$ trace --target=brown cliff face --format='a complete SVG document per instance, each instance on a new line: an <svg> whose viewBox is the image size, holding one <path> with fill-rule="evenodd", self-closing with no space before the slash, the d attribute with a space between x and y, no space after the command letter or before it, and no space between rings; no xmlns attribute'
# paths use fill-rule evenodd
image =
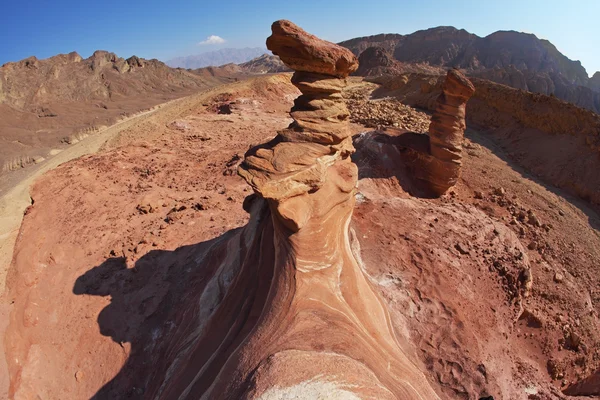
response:
<svg viewBox="0 0 600 400"><path fill-rule="evenodd" d="M359 67L355 75L363 76L367 76L374 70L387 72L387 69L392 69L397 62L392 57L384 48L377 46L368 48L359 55Z"/></svg>
<svg viewBox="0 0 600 400"><path fill-rule="evenodd" d="M598 71L594 73L594 74L590 79L589 83L589 87L593 90L600 92L600 71Z"/></svg>

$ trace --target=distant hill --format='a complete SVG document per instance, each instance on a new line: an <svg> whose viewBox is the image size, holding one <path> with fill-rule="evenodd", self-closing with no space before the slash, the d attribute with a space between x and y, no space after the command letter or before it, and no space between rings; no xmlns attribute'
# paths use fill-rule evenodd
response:
<svg viewBox="0 0 600 400"><path fill-rule="evenodd" d="M272 73L292 71L280 60L278 56L268 54L264 54L247 62L243 63L239 65L244 71L252 73Z"/></svg>
<svg viewBox="0 0 600 400"><path fill-rule="evenodd" d="M196 69L211 66L220 66L226 64L233 63L238 64L246 62L265 53L267 49L260 47L254 48L243 48L239 49L233 48L229 48L206 52L201 54L179 57L166 61L166 65L176 68Z"/></svg>
<svg viewBox="0 0 600 400"><path fill-rule="evenodd" d="M49 151L73 142L126 116L168 100L186 95L221 82L222 78L207 74L200 76L187 70L171 68L157 60L146 60L135 56L125 59L106 51L97 51L90 57L84 60L78 53L62 54L42 60L32 57L16 62L7 63L0 67L0 172L19 168L46 157Z"/></svg>
<svg viewBox="0 0 600 400"><path fill-rule="evenodd" d="M233 63L223 65L219 66L212 66L195 69L191 69L187 71L206 78L217 77L215 78L232 79L239 78L247 75L246 71L238 65Z"/></svg>
<svg viewBox="0 0 600 400"><path fill-rule="evenodd" d="M392 34L383 34L352 39L340 43L358 56L371 47L378 47L377 51L371 50L370 54L377 59L368 62L370 66L390 68L388 57L404 64L419 64L434 67L454 67L464 69L468 74L511 86L516 88L558 97L564 100L600 113L600 72L591 78L579 61L573 61L565 56L549 41L537 38L536 35L511 31L497 31L483 38L461 29L445 26L418 31L408 35ZM363 69L361 75L369 73ZM374 65L382 62L387 65ZM363 63L368 61L363 56Z"/></svg>

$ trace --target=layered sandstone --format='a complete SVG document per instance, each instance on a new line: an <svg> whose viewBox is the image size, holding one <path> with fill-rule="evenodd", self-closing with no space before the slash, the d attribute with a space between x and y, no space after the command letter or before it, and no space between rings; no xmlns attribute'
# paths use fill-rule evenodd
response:
<svg viewBox="0 0 600 400"><path fill-rule="evenodd" d="M457 69L448 70L441 92L435 101L433 114L429 128L429 135L425 135L400 129L389 128L382 132L376 131L367 137L379 146L393 146L397 152L395 156L397 163L408 170L409 174L413 179L415 189L428 196L438 196L443 194L456 184L460 176L462 164L462 144L466 127L465 116L466 104L475 91L473 84ZM359 139L364 145L365 137Z"/></svg>
<svg viewBox="0 0 600 400"><path fill-rule="evenodd" d="M354 205L358 169L349 156L354 152L348 121L349 114L340 94L346 83L345 78L358 67L356 58L347 50L314 37L288 21L277 21L272 26L273 33L266 44L286 65L296 70L291 82L303 93L296 100L290 114L295 121L269 142L250 150L238 172L256 192L245 200L245 208L251 213L251 220L241 235L242 249L231 266L236 276L229 287L217 278L218 290L222 291L220 307L207 319L203 334L194 339L194 350L186 352L171 368L172 379L167 379L154 393L163 398L177 398L192 395L204 398L240 398L267 399L298 395L308 398L326 398L431 399L438 398L421 371L404 353L394 331L386 305L375 291L362 271L351 249L355 245L348 228Z"/></svg>
<svg viewBox="0 0 600 400"><path fill-rule="evenodd" d="M473 85L460 71L452 69L448 72L440 95L437 100L435 109L429 129L430 152L433 159L427 179L435 193L441 194L456 184L459 177L462 163L462 144L466 127L465 118L465 110L467 102L476 90Z"/></svg>

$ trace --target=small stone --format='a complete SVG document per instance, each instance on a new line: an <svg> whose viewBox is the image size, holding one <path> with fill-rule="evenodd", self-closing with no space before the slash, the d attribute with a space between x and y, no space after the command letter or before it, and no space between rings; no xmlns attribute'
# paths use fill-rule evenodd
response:
<svg viewBox="0 0 600 400"><path fill-rule="evenodd" d="M151 206L147 204L146 205L138 204L136 208L140 214L147 214L151 212Z"/></svg>
<svg viewBox="0 0 600 400"><path fill-rule="evenodd" d="M455 246L455 247L459 252L460 253L464 255L470 253L467 246L463 243L457 243Z"/></svg>
<svg viewBox="0 0 600 400"><path fill-rule="evenodd" d="M197 203L192 206L192 207L194 210L199 211L206 210L207 208L204 204L200 203Z"/></svg>
<svg viewBox="0 0 600 400"><path fill-rule="evenodd" d="M567 335L565 344L570 348L577 351L579 348L581 344L581 338L578 334L574 332L571 332Z"/></svg>
<svg viewBox="0 0 600 400"><path fill-rule="evenodd" d="M474 193L474 197L477 199L483 199L484 194L482 193L484 192L479 191L475 191Z"/></svg>
<svg viewBox="0 0 600 400"><path fill-rule="evenodd" d="M541 223L538 217L532 212L529 215L528 219L528 223L534 226L539 227L541 226Z"/></svg>
<svg viewBox="0 0 600 400"><path fill-rule="evenodd" d="M75 374L75 378L77 382L81 382L82 381L84 377L84 373L81 371L77 371Z"/></svg>
<svg viewBox="0 0 600 400"><path fill-rule="evenodd" d="M554 276L554 281L558 283L562 283L564 280L564 275L562 273L558 272L556 272Z"/></svg>
<svg viewBox="0 0 600 400"><path fill-rule="evenodd" d="M496 194L498 196L504 196L506 192L504 188L502 187L497 187L496 189L495 187L494 194Z"/></svg>
<svg viewBox="0 0 600 400"><path fill-rule="evenodd" d="M561 210L558 211L558 212L560 216L564 216L566 214Z"/></svg>

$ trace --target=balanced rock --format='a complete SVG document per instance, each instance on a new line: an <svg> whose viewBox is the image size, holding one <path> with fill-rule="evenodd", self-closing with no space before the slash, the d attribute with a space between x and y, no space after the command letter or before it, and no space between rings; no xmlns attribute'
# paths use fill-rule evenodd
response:
<svg viewBox="0 0 600 400"><path fill-rule="evenodd" d="M443 193L456 183L459 177L462 164L462 144L464 137L464 131L466 127L465 118L466 103L475 91L473 84L461 73L455 69L451 69L448 73L442 88L442 94L437 98L436 106L429 129L430 145L431 156L436 160L432 163L429 179L432 189L439 194Z"/></svg>
<svg viewBox="0 0 600 400"><path fill-rule="evenodd" d="M308 34L288 21L279 21L273 24L273 34L266 43L295 72L292 81L302 92L290 113L294 121L274 139L249 151L238 171L256 192L245 200L244 206L251 216L251 221L241 232L242 251L233 259L237 276L227 290L218 282L224 303L206 325L211 327L195 346L211 357L201 356L190 381L179 382L164 390L163 396L178 398L185 393L176 388L187 387L206 398L291 398L309 390L313 398L370 398L387 399L438 398L423 374L402 350L385 303L372 287L352 252L354 238L348 228L353 209L358 173L350 156L354 151L348 125L349 114L340 94L346 83L344 78L357 67L356 58L347 50Z"/></svg>
<svg viewBox="0 0 600 400"><path fill-rule="evenodd" d="M178 340L170 344L161 357L166 367L149 377L143 397L162 399L256 399L315 398L438 399L425 376L404 352L393 326L386 304L372 286L360 267L351 249L357 248L356 239L349 228L354 202L358 173L350 156L354 150L348 127L348 112L339 94L346 83L344 77L356 67L356 59L347 50L314 37L287 21L275 22L268 44L295 73L292 81L302 92L291 111L294 122L271 141L248 151L237 172L255 189L244 201L244 209L250 213L250 223L231 234L226 241L216 242L201 256L209 263L211 272L203 281L203 290L193 309L186 310L185 319L174 325Z"/></svg>
<svg viewBox="0 0 600 400"><path fill-rule="evenodd" d="M288 67L296 71L318 73L343 78L347 76L358 68L358 61L350 50L319 38L306 32L292 22L285 20L280 20L272 24L272 35L267 40L267 48L280 58Z"/></svg>

